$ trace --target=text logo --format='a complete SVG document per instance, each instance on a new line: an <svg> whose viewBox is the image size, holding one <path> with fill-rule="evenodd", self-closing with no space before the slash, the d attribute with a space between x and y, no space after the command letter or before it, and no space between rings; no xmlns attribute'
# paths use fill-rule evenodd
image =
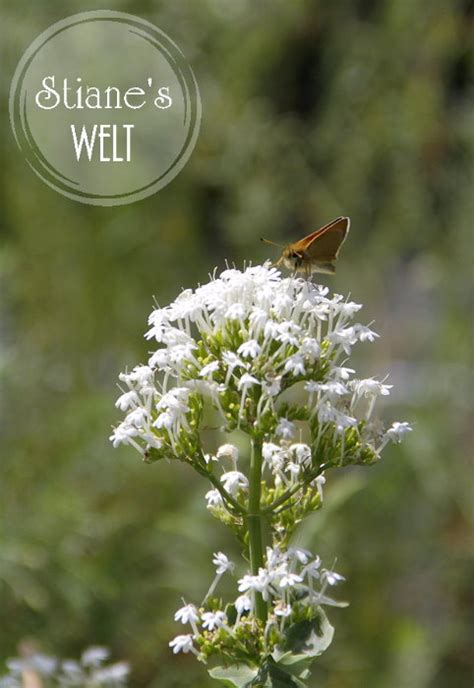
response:
<svg viewBox="0 0 474 688"><path fill-rule="evenodd" d="M68 197L85 203L110 206L133 202L151 195L168 184L184 166L193 150L199 133L201 106L198 87L192 70L178 46L162 31L143 19L115 11L91 11L72 16L53 25L31 44L18 64L10 90L10 120L16 141L31 167L46 184Z"/></svg>

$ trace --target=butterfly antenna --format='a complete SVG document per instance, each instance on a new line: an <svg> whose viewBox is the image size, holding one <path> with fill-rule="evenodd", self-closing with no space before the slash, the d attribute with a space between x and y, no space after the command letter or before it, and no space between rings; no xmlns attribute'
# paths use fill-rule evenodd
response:
<svg viewBox="0 0 474 688"><path fill-rule="evenodd" d="M261 236L260 240L265 243L276 246L280 248L285 248L284 246L280 244L264 238L262 237Z"/></svg>

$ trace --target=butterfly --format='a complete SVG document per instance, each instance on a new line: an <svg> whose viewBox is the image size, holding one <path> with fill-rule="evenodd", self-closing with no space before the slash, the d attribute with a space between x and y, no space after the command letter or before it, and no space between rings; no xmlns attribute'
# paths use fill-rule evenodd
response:
<svg viewBox="0 0 474 688"><path fill-rule="evenodd" d="M314 271L315 272L334 274L335 270L335 263L341 246L349 232L350 224L350 218L341 216L300 240L283 247L283 251L281 256L274 266L284 265L295 272L303 272L308 279ZM280 246L274 242L262 238L261 240L267 243Z"/></svg>

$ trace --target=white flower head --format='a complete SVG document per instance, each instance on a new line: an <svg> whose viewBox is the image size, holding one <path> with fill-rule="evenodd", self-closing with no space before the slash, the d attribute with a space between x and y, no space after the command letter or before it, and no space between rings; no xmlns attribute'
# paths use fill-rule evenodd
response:
<svg viewBox="0 0 474 688"><path fill-rule="evenodd" d="M131 408L136 407L140 402L139 397L135 390L131 390L126 392L119 397L114 405L118 408L123 412L127 411Z"/></svg>
<svg viewBox="0 0 474 688"><path fill-rule="evenodd" d="M253 608L253 603L251 597L247 595L243 594L235 599L234 605L238 614L238 615L242 615L246 611L251 611Z"/></svg>
<svg viewBox="0 0 474 688"><path fill-rule="evenodd" d="M218 552L213 555L213 562L216 567L216 572L219 576L227 572L232 573L236 565L222 552Z"/></svg>
<svg viewBox="0 0 474 688"><path fill-rule="evenodd" d="M256 358L261 352L261 347L257 341L252 339L245 342L238 348L237 353L245 359L250 358Z"/></svg>
<svg viewBox="0 0 474 688"><path fill-rule="evenodd" d="M244 390L254 385L258 385L259 384L259 380L255 377L247 373L244 373L241 377L238 384L238 389L240 390Z"/></svg>
<svg viewBox="0 0 474 688"><path fill-rule="evenodd" d="M281 418L278 424L275 432L277 436L287 440L291 439L295 435L296 427L294 423L285 418Z"/></svg>
<svg viewBox="0 0 474 688"><path fill-rule="evenodd" d="M343 576L334 571L326 569L322 569L321 574L321 580L327 582L331 586L337 585L339 583L345 580Z"/></svg>
<svg viewBox="0 0 474 688"><path fill-rule="evenodd" d="M405 434L412 431L413 429L408 422L394 422L391 427L387 430L386 435L391 441L397 443L401 442Z"/></svg>
<svg viewBox="0 0 474 688"><path fill-rule="evenodd" d="M84 651L81 657L81 664L86 667L95 667L99 666L108 659L110 653L108 649L104 647L98 646L92 646Z"/></svg>
<svg viewBox="0 0 474 688"><path fill-rule="evenodd" d="M206 365L200 370L199 375L202 377L206 377L211 376L212 378L212 373L216 372L219 368L219 362L217 361L212 361Z"/></svg>
<svg viewBox="0 0 474 688"><path fill-rule="evenodd" d="M202 624L205 629L212 631L223 626L227 624L227 619L226 614L222 611L219 610L215 612L204 612L202 615Z"/></svg>
<svg viewBox="0 0 474 688"><path fill-rule="evenodd" d="M289 453L293 456L298 464L305 465L310 465L311 461L311 448L307 444L301 443L296 443L289 446Z"/></svg>
<svg viewBox="0 0 474 688"><path fill-rule="evenodd" d="M230 458L235 465L238 460L239 453L238 449L233 445L229 443L222 445L218 448L216 456L217 456L217 459Z"/></svg>
<svg viewBox="0 0 474 688"><path fill-rule="evenodd" d="M238 471L231 471L224 473L221 477L221 481L223 484L225 490L235 497L240 489L248 489L249 482L246 476L242 473Z"/></svg>
<svg viewBox="0 0 474 688"><path fill-rule="evenodd" d="M184 624L186 624L199 621L199 615L196 608L194 604L188 604L177 610L174 616L175 621L179 621Z"/></svg>
<svg viewBox="0 0 474 688"><path fill-rule="evenodd" d="M206 493L205 498L207 502L207 508L215 508L223 506L223 501L222 497L220 493L217 489L212 489Z"/></svg>
<svg viewBox="0 0 474 688"><path fill-rule="evenodd" d="M91 677L93 685L123 685L130 672L130 665L126 662L119 662L94 670Z"/></svg>
<svg viewBox="0 0 474 688"><path fill-rule="evenodd" d="M179 635L175 637L171 642L170 640L169 646L173 649L173 653L176 654L180 652L187 653L195 651L193 643L193 638L192 634L187 634L185 635Z"/></svg>

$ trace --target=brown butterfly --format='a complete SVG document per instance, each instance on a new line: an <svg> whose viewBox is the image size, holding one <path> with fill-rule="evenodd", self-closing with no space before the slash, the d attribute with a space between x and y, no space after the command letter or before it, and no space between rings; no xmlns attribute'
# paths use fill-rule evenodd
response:
<svg viewBox="0 0 474 688"><path fill-rule="evenodd" d="M295 272L303 272L308 279L313 272L333 274L335 270L335 264L340 248L348 233L350 226L350 218L341 216L300 240L283 247L282 255L274 265L278 266L282 264ZM267 243L279 246L280 245L262 238L261 240Z"/></svg>

